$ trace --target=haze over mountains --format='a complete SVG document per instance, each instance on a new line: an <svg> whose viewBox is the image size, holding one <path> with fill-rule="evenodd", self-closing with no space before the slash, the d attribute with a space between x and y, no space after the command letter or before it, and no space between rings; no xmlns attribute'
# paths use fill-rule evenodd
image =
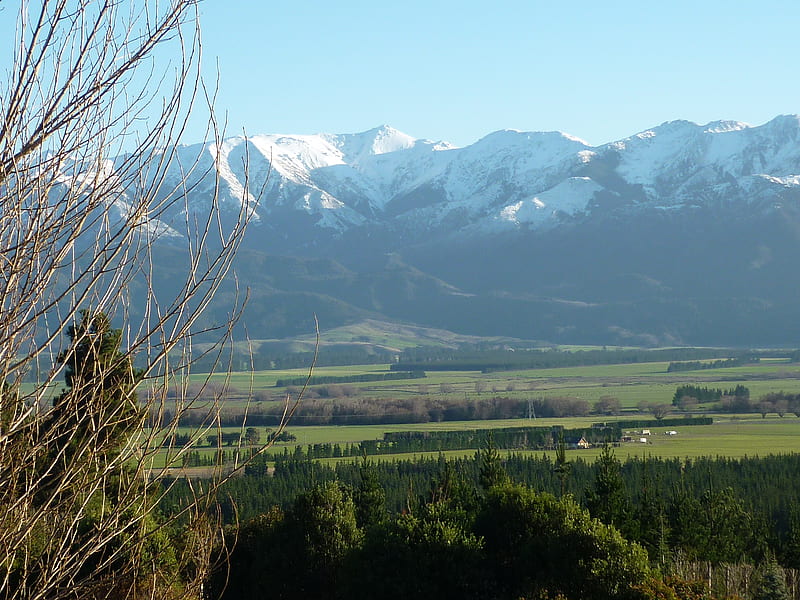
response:
<svg viewBox="0 0 800 600"><path fill-rule="evenodd" d="M221 180L221 202L227 211L237 211L242 202L257 203L256 216L236 265L237 274L252 290L246 321L251 338L265 338L307 333L311 314L316 312L324 329L368 318L399 321L476 335L503 335L565 343L796 345L800 339L797 262L800 255L800 117L781 116L757 128L729 120L700 125L684 121L673 121L596 148L571 135L555 132L497 131L465 148L410 137L387 126L357 134L263 135L227 139L218 154L212 146L184 146L178 151L185 163L200 154L201 162L188 201L191 211L207 208L215 169ZM178 234L162 238L166 254L181 246Z"/></svg>

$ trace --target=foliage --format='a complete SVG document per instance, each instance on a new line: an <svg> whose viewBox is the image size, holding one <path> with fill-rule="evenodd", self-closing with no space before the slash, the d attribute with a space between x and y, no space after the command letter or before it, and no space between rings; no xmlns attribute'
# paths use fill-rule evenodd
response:
<svg viewBox="0 0 800 600"><path fill-rule="evenodd" d="M175 374L189 372L191 341L201 334L212 347L229 336L242 304L232 297L225 322L203 321L203 314L227 273L255 204L243 199L241 211L222 214L212 187L206 214L167 224L169 214L183 213L185 193L195 166L186 154L176 177L166 176L176 156L175 141L189 120L189 110L200 88L198 9L195 0L108 2L44 0L12 3L4 46L10 61L0 83L0 383L0 597L30 599L93 598L196 598L206 570L212 527L201 507L208 494L185 499L181 509L163 520L155 513L165 471L153 468L155 454L166 453L179 460L185 447L161 447L193 402L187 402L166 417L164 388L156 382L139 400L135 385L146 377L163 383ZM175 276L161 282L154 266L164 254L174 256ZM158 247L156 239L175 235L182 241L180 249ZM206 422L212 422L214 404L205 407ZM63 372L66 388L53 395ZM186 528L178 534L173 526L179 518ZM141 427L148 417L156 427ZM111 324L126 323L122 332Z"/></svg>
<svg viewBox="0 0 800 600"><path fill-rule="evenodd" d="M362 533L357 524L355 505L350 495L336 482L329 482L316 487L297 498L287 516L287 521L292 545L299 545L297 559L303 562L305 574L298 583L299 591L306 597L324 598L332 594L334 590L338 571L350 551L359 544Z"/></svg>
<svg viewBox="0 0 800 600"><path fill-rule="evenodd" d="M594 412L598 414L607 415L618 415L621 410L621 404L618 398L611 396L605 395L600 397L594 406Z"/></svg>
<svg viewBox="0 0 800 600"><path fill-rule="evenodd" d="M112 329L107 314L81 310L79 323L68 326L69 347L57 355L57 362L65 365L64 376L66 387L53 401L53 409L48 416L48 426L59 433L48 460L62 464L63 469L69 461L79 460L91 464L86 455L91 454L94 461L107 462L110 454L116 454L143 422L144 414L139 405L135 387L143 372L134 369L131 357L120 350L122 329Z"/></svg>
<svg viewBox="0 0 800 600"><path fill-rule="evenodd" d="M226 599L259 597L267 585L273 598L514 598L518 597L609 598L639 598L635 589L649 574L644 550L623 540L617 531L594 520L570 499L561 500L520 487L494 486L483 499L466 494L445 467L428 500L423 500L412 510L358 529L350 504L339 482L323 483L298 496L286 513L275 510L241 525L231 556L228 589L221 591L226 574L218 571L210 587ZM237 530L230 529L228 539L234 541Z"/></svg>
<svg viewBox="0 0 800 600"><path fill-rule="evenodd" d="M508 484L509 480L508 476L504 469L498 452L495 446L493 433L491 430L487 435L485 443L483 447L478 454L478 459L480 463L478 480L480 485L483 490L488 490L493 487Z"/></svg>
<svg viewBox="0 0 800 600"><path fill-rule="evenodd" d="M783 570L776 562L774 556L770 556L759 566L752 596L752 600L789 600L790 596L786 583L786 579Z"/></svg>
<svg viewBox="0 0 800 600"><path fill-rule="evenodd" d="M594 520L570 498L557 499L547 494L540 494L521 487L508 486L491 490L476 525L476 532L484 538L486 551L491 556L496 578L507 590L506 597L533 595L545 591L551 594L558 592L569 598L634 598L633 586L642 584L649 572L646 554L642 548L624 540L617 530Z"/></svg>
<svg viewBox="0 0 800 600"><path fill-rule="evenodd" d="M211 575L210 586L214 598L237 599L261 596L265 590L270 590L271 597L296 599L336 597L343 566L350 554L360 545L363 533L356 523L355 508L348 492L335 481L328 481L298 495L286 512L273 508L235 528L226 530L225 542L217 550L217 554L231 553L228 565L223 564Z"/></svg>
<svg viewBox="0 0 800 600"><path fill-rule="evenodd" d="M519 351L497 350L479 350L469 349L461 350L430 348L416 348L404 351L400 361L391 367L392 370L405 371L422 370L431 371L490 371L566 367L571 366L688 360L693 359L728 357L738 352L733 350L702 348L682 348L655 350L585 350L573 352L566 351L531 349L523 349Z"/></svg>
<svg viewBox="0 0 800 600"><path fill-rule="evenodd" d="M178 589L181 579L175 541L156 517L149 491L119 457L139 433L145 416L138 403L135 388L141 372L133 368L131 356L121 351L121 329L112 329L107 315L84 310L78 323L69 327L66 333L70 343L56 358L65 365L65 388L53 399L53 409L47 413L46 430L40 433L35 430L24 442L38 447L40 459L26 474L34 484L31 489L31 509L45 513L49 518L38 523L23 547L15 549L12 560L0 566L5 582L0 588L5 595L25 597L50 576L50 564L58 555L51 545L52 537L61 538L62 551L79 553L81 562L76 577L83 580L87 596L120 594L126 588L136 589L146 581L162 590ZM103 537L103 543L96 543L98 531Z"/></svg>
<svg viewBox="0 0 800 600"><path fill-rule="evenodd" d="M564 498L566 481L570 474L572 465L567 461L566 454L566 448L563 429L559 432L556 450L556 459L553 467L553 471L559 479L560 484L559 497Z"/></svg>
<svg viewBox="0 0 800 600"><path fill-rule="evenodd" d="M642 600L711 600L704 582L694 581L685 581L671 575L663 579L653 576L640 585L636 586L636 590L642 594Z"/></svg>
<svg viewBox="0 0 800 600"><path fill-rule="evenodd" d="M734 389L725 390L718 388L709 388L701 386L687 385L678 386L673 396L672 404L676 406L683 397L692 397L701 403L713 402L719 400L724 396L745 399L749 399L750 395L750 391L744 386L739 383Z"/></svg>
<svg viewBox="0 0 800 600"><path fill-rule="evenodd" d="M373 528L385 521L387 517L386 504L386 493L380 483L377 471L367 460L364 454L359 472L360 478L357 487L354 491L354 499L357 523L363 529Z"/></svg>
<svg viewBox="0 0 800 600"><path fill-rule="evenodd" d="M748 363L757 362L761 359L756 356L752 357L742 357L705 361L692 361L670 362L666 372L673 372L699 370L704 370L735 367Z"/></svg>
<svg viewBox="0 0 800 600"><path fill-rule="evenodd" d="M800 505L800 489L790 484L800 469L800 455L783 455L758 458L705 458L690 460L651 457L624 460L618 467L623 484L624 504L631 508L624 534L646 548L653 563L668 569L671 555L679 551L692 560L721 561L759 561L770 548L785 566L795 566L798 527L795 507ZM250 519L278 504L288 510L297 495L323 482L336 479L351 487L357 500L362 480L363 460L326 465L288 458L276 463L272 474L252 470L250 475L228 481L220 495L225 517L233 523L235 513L229 497L235 498L236 510L242 519ZM408 508L409 488L415 496L436 484L436 498L457 496L465 498L479 489L480 460L473 456L445 461L440 458L370 462L368 470L385 495L385 509L388 516ZM562 479L556 469L558 463L548 455L528 455L509 453L503 456L503 467L513 481L556 496L569 494L583 505L589 504L585 492L593 490L600 475L600 463L577 458L569 462L569 476ZM181 496L191 492L178 482L163 506L167 513L182 503ZM464 500L463 506L474 506L475 500ZM473 492L454 491L460 485ZM426 502L435 496L432 492L421 501ZM359 524L365 524L363 516L356 519Z"/></svg>
<svg viewBox="0 0 800 600"><path fill-rule="evenodd" d="M364 382L392 381L410 379L421 379L426 377L424 371L394 372L374 373L346 376L316 376L276 380L275 387L281 387L303 385L307 383L311 385Z"/></svg>
<svg viewBox="0 0 800 600"><path fill-rule="evenodd" d="M615 458L612 448L608 445L604 445L602 452L596 463L596 476L592 487L586 491L585 501L590 514L604 522L623 530L628 528L631 510L621 472L621 462Z"/></svg>
<svg viewBox="0 0 800 600"><path fill-rule="evenodd" d="M350 592L344 597L361 598L381 598L401 600L405 598L472 598L487 597L483 592L487 583L482 576L481 542L465 525L463 516L448 500L426 503L413 513L401 514L392 521L368 534L363 549L353 558Z"/></svg>

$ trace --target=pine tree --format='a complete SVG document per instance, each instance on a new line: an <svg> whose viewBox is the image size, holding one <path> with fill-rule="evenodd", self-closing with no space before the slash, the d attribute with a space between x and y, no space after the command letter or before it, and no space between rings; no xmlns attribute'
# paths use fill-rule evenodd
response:
<svg viewBox="0 0 800 600"><path fill-rule="evenodd" d="M595 464L596 472L594 484L592 488L586 491L586 504L591 514L605 523L623 530L627 528L631 510L624 483L621 473L621 465L610 446L606 444L603 449Z"/></svg>
<svg viewBox="0 0 800 600"><path fill-rule="evenodd" d="M135 387L142 374L133 367L130 355L121 352L122 329L113 329L105 313L82 310L79 323L68 327L69 347L57 356L57 362L64 365L65 389L53 400L52 425L64 434L59 438L72 446L72 452L66 452L66 456L79 452L91 453L95 457L107 457L116 453L143 416L138 403ZM89 442L92 448L82 446Z"/></svg>
<svg viewBox="0 0 800 600"><path fill-rule="evenodd" d="M571 470L571 464L567 461L566 454L566 447L562 428L559 430L555 464L553 470L559 479L560 483L560 497L564 498L566 482Z"/></svg>
<svg viewBox="0 0 800 600"><path fill-rule="evenodd" d="M760 565L755 587L752 596L752 600L789 600L790 596L787 588L785 576L783 570L777 563L773 555L771 555L766 558L765 562Z"/></svg>
<svg viewBox="0 0 800 600"><path fill-rule="evenodd" d="M358 487L354 491L354 501L358 526L365 530L377 525L385 520L387 516L386 507L386 493L381 485L374 465L368 462L366 454L362 455L362 463L359 470L360 479Z"/></svg>
<svg viewBox="0 0 800 600"><path fill-rule="evenodd" d="M509 478L502 464L499 453L494 443L493 435L490 430L487 435L484 447L480 452L479 483L484 490L488 490L493 487L505 484L509 482Z"/></svg>

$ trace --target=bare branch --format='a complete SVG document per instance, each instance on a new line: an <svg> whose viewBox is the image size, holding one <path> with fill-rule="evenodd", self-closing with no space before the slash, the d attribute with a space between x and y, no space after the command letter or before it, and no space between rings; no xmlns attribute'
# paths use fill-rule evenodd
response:
<svg viewBox="0 0 800 600"><path fill-rule="evenodd" d="M196 1L43 0L19 5L16 39L8 41L15 64L0 85L0 507L0 598L48 599L117 597L196 598L211 560L209 550L217 526L212 499L226 475L196 489L195 501L173 515L171 523L187 520L182 546L168 565L158 548L169 524L154 518L154 507L170 486L161 481L188 450L183 446L162 446L190 411L202 411L205 419L193 436L218 426L222 394L203 406L206 398L188 392L197 341L215 337L219 361L248 294L237 289L226 321L214 324L203 316L226 277L257 203L245 187L237 212L223 208L215 185L204 213L198 215L185 199L206 173L215 173L223 129L211 116L205 154L187 158L175 144L186 129L189 112L199 101L212 107L215 94L200 81L200 34ZM165 238L174 240L172 255L184 263L181 277L161 286L157 268ZM286 399L283 427L301 397ZM168 389L176 383L184 392L168 401Z"/></svg>

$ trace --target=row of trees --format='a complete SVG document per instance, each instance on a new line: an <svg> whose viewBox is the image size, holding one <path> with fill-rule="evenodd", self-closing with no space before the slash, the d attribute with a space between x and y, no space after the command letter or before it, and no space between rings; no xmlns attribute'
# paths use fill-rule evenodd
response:
<svg viewBox="0 0 800 600"><path fill-rule="evenodd" d="M686 385L678 386L673 396L672 403L676 406L686 397L692 398L699 403L708 403L717 401L724 397L747 399L751 398L749 389L740 384L734 388L727 390L719 388L711 388L688 384Z"/></svg>
<svg viewBox="0 0 800 600"><path fill-rule="evenodd" d="M705 361L670 362L667 369L668 373L674 372L687 371L716 369L737 367L748 363L759 362L760 358L756 356L750 357L742 357Z"/></svg>
<svg viewBox="0 0 800 600"><path fill-rule="evenodd" d="M645 546L653 563L666 564L679 555L692 560L731 563L743 561L759 562L772 552L785 567L800 568L800 490L791 483L800 464L800 457L789 455L761 458L680 460L654 458L619 461L610 452L601 460L588 462L580 458L571 460L496 451L510 480L559 497L569 495L597 517L618 527L626 537ZM318 484L335 479L352 487L358 486L361 464L355 461L328 466L305 460L282 460L275 464L274 472L265 477L253 470L249 476L228 481L220 497L224 517L232 522L237 516L246 520L269 511L272 506L289 507L296 496ZM371 467L385 495L387 510L399 513L408 509L409 501L425 491L447 470L452 470L469 489L479 489L483 451L476 457L448 460L434 458L377 462ZM166 513L181 505L183 483L177 483L162 507Z"/></svg>
<svg viewBox="0 0 800 600"><path fill-rule="evenodd" d="M413 348L403 352L398 363L391 366L392 370L425 370L429 371L442 370L448 371L457 370L480 371L519 370L539 368L551 368L606 364L639 363L665 361L681 361L736 357L744 353L740 351L708 348L682 348L651 350L621 350L613 349L570 351L560 351L553 349L534 349L530 348L510 349L487 349ZM753 353L745 353L748 357Z"/></svg>
<svg viewBox="0 0 800 600"><path fill-rule="evenodd" d="M373 373L345 376L315 376L298 378L282 379L278 379L275 384L276 387L328 384L345 383L389 381L426 378L425 371L392 371L384 373Z"/></svg>

